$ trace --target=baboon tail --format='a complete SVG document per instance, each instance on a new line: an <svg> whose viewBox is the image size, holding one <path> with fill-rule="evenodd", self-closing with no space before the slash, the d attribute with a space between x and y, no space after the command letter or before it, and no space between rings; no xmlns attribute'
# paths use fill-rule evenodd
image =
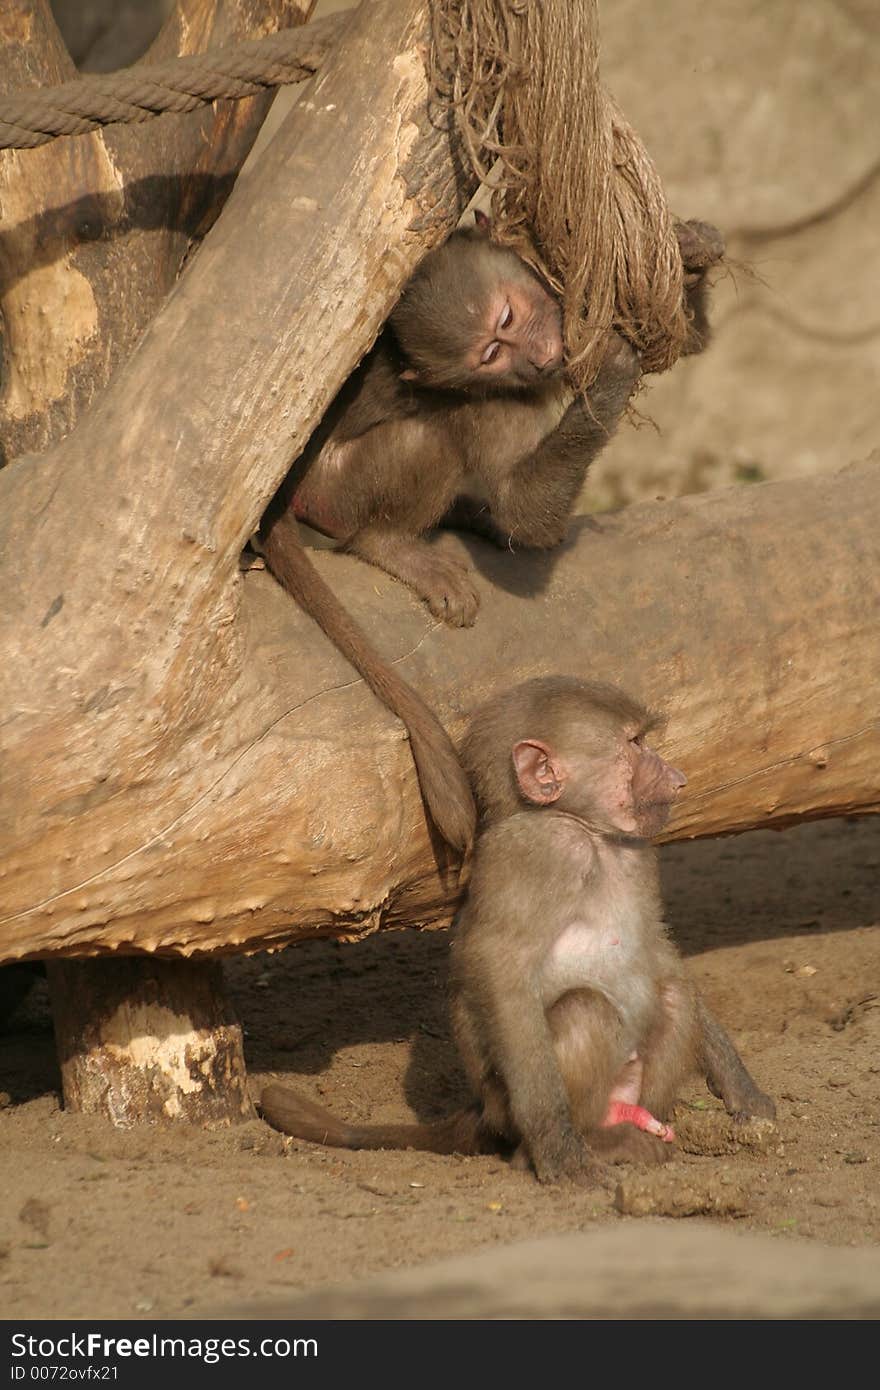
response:
<svg viewBox="0 0 880 1390"><path fill-rule="evenodd" d="M424 800L431 817L444 839L461 854L469 852L473 839L477 815L471 790L452 742L434 714L412 688L385 663L316 570L303 547L290 514L283 513L269 523L260 540L266 562L273 575L317 623L368 684L375 694L406 726Z"/></svg>
<svg viewBox="0 0 880 1390"><path fill-rule="evenodd" d="M473 1154L491 1151L494 1147L481 1124L479 1109L473 1107L459 1111L448 1118L425 1124L381 1125L348 1125L339 1120L323 1107L285 1086L275 1083L264 1088L259 1107L267 1122L280 1131L317 1144L346 1149L410 1149L441 1154Z"/></svg>

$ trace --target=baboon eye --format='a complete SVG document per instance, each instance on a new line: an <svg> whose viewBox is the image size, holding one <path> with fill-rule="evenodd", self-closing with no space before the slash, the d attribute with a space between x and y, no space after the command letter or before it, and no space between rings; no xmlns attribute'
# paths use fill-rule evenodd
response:
<svg viewBox="0 0 880 1390"><path fill-rule="evenodd" d="M487 346L481 357L481 363L484 365L491 363L497 355L500 349L500 342L494 341Z"/></svg>
<svg viewBox="0 0 880 1390"><path fill-rule="evenodd" d="M513 316L512 306L508 302L505 307L498 321L498 330L503 330L509 327L512 322Z"/></svg>

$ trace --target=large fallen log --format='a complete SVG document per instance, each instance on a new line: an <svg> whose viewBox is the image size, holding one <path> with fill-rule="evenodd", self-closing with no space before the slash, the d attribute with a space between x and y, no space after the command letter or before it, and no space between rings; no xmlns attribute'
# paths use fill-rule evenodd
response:
<svg viewBox="0 0 880 1390"><path fill-rule="evenodd" d="M723 833L818 816L880 810L877 617L880 594L880 466L873 464L816 479L746 487L580 520L560 553L533 558L495 553L479 542L466 542L484 576L479 624L471 631L442 629L399 584L347 557L320 554L317 562L371 636L457 732L470 706L492 691L529 675L562 670L619 681L670 714L662 746L690 779L666 838ZM262 570L246 574L209 641L234 654L237 680L170 751L154 732L153 764L129 784L111 750L129 740L128 722L142 715L157 730L155 704L145 709L101 673L79 686L93 731L91 784L66 779L63 759L44 760L45 782L34 775L26 803L8 779L4 811L17 817L3 862L5 919L0 927L1 958L129 950L190 953L278 945L319 932L353 936L385 924L445 922L455 901L456 884L436 862L404 733L317 630ZM66 725L45 720L35 733L63 741Z"/></svg>

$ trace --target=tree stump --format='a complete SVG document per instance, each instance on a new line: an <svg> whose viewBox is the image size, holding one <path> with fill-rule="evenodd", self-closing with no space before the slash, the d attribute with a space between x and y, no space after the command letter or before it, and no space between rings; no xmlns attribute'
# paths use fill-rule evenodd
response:
<svg viewBox="0 0 880 1390"><path fill-rule="evenodd" d="M241 1028L223 994L220 963L133 957L49 962L47 970L66 1109L102 1115L120 1127L140 1121L155 1123L188 1122L204 1125L230 1124L253 1118L254 1108L248 1092Z"/></svg>

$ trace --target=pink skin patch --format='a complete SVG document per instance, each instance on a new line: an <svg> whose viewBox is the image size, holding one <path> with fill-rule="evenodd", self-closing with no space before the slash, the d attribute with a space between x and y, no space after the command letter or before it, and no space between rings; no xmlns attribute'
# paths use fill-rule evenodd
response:
<svg viewBox="0 0 880 1390"><path fill-rule="evenodd" d="M670 1143L675 1141L675 1135L672 1127L658 1120L644 1107L626 1102L611 1100L606 1111L601 1127L608 1128L624 1123L630 1123L644 1131Z"/></svg>

